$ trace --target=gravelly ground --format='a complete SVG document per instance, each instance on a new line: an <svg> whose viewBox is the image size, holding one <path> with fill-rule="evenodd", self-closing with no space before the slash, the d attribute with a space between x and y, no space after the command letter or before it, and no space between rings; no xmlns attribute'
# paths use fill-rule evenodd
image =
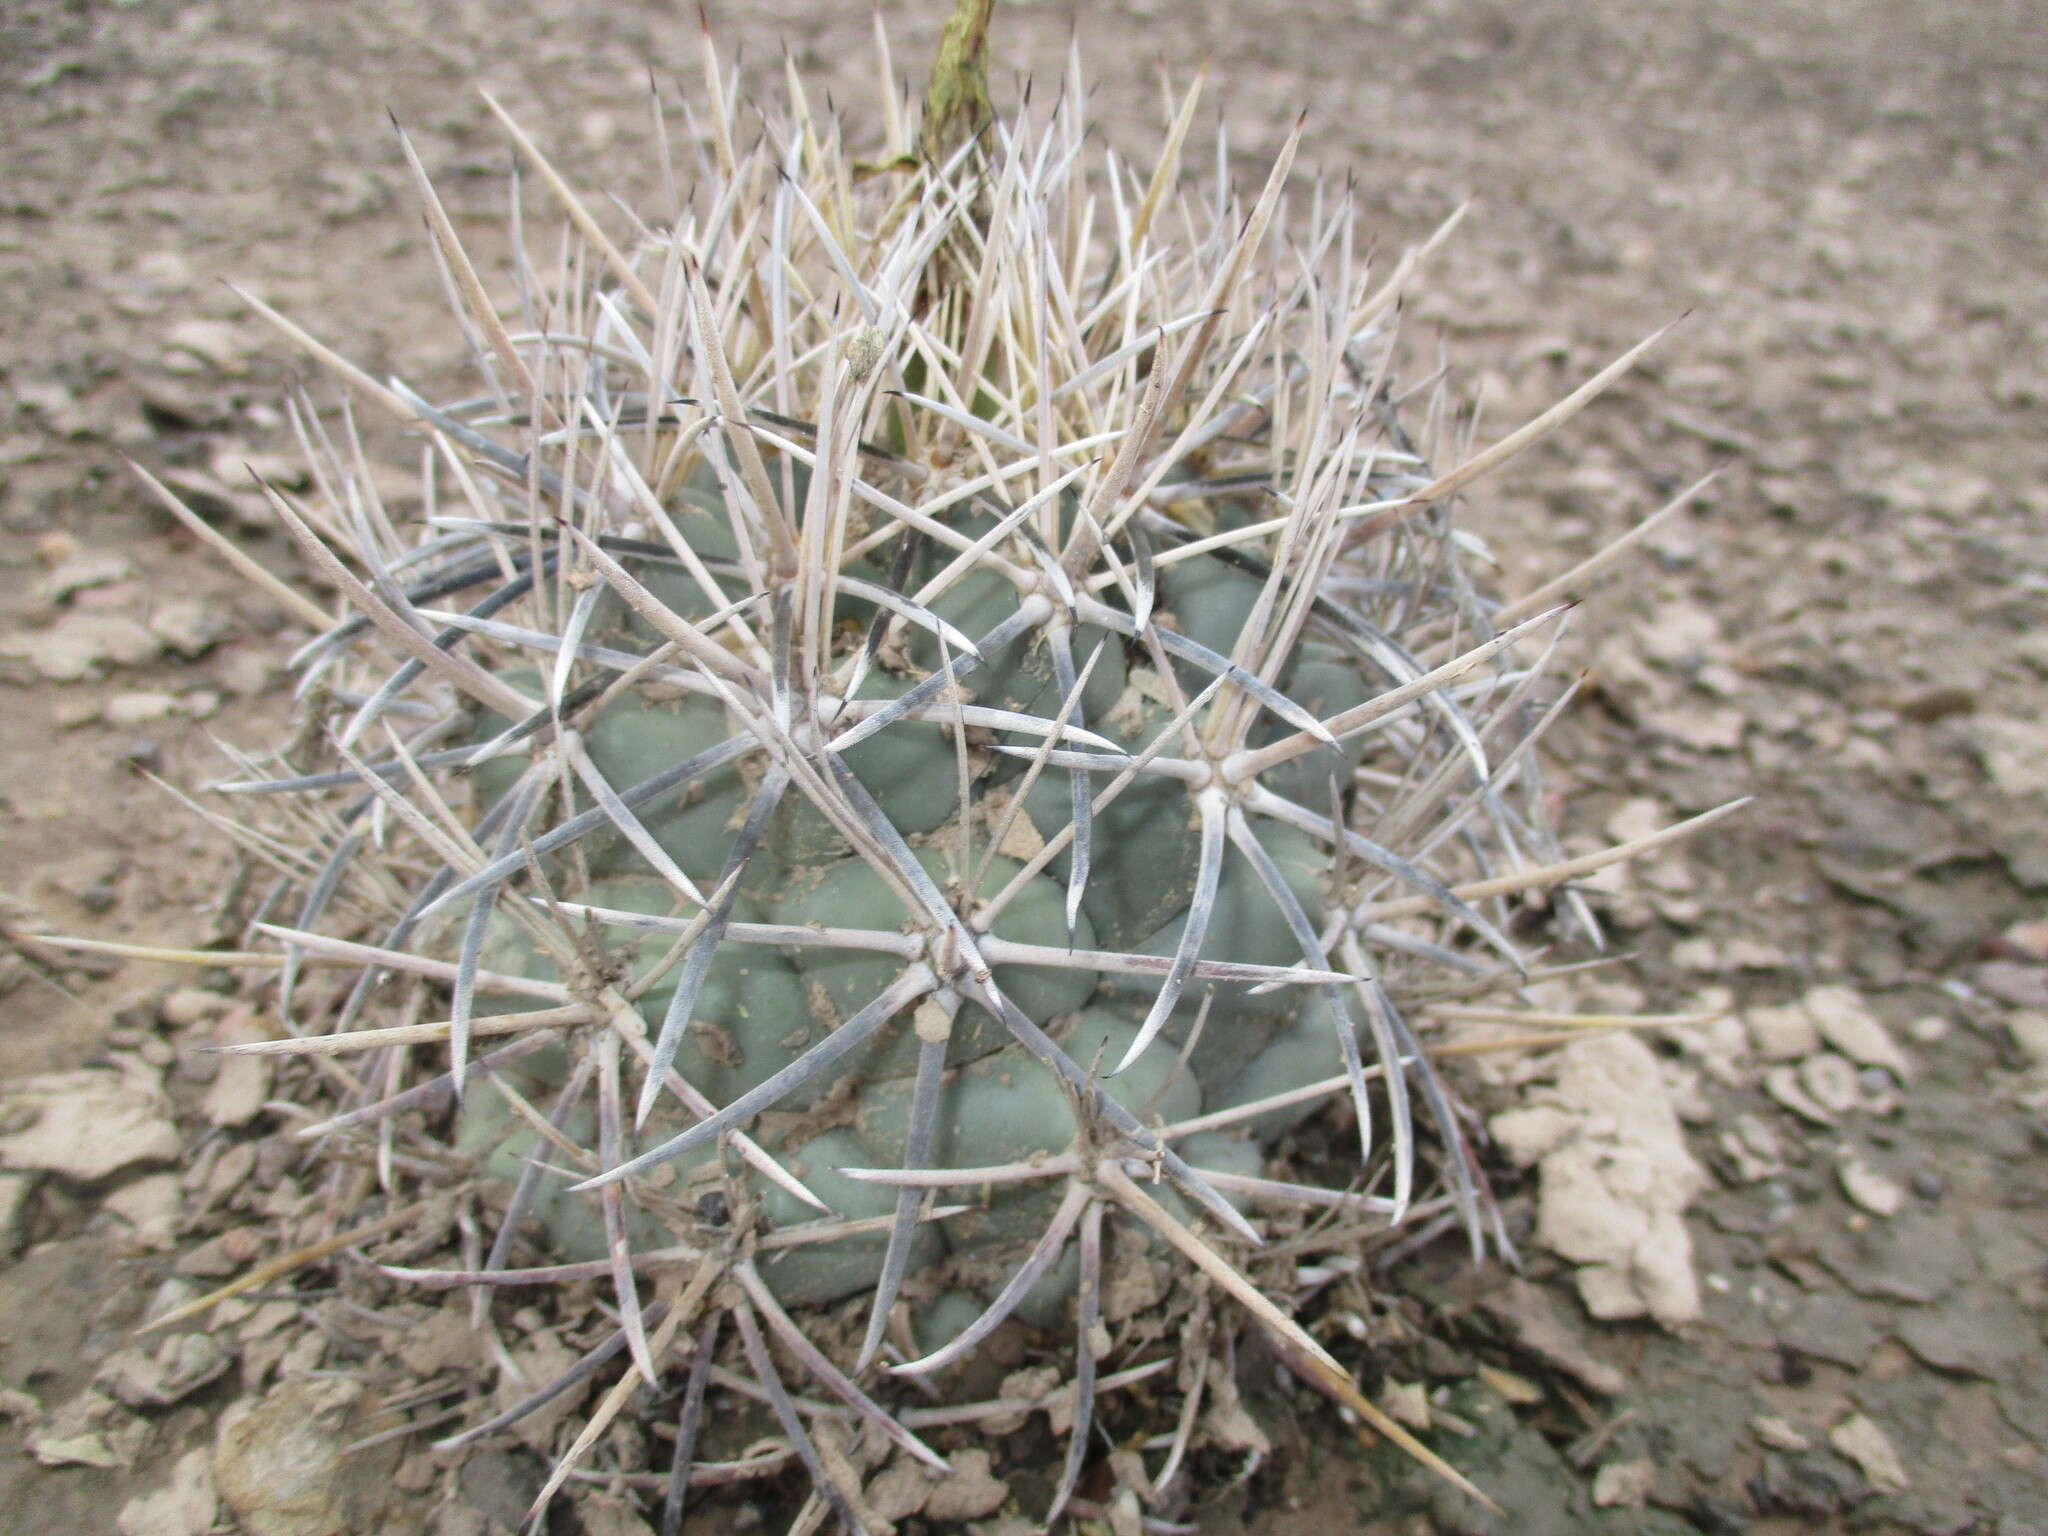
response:
<svg viewBox="0 0 2048 1536"><path fill-rule="evenodd" d="M1410 317L1500 425L1526 416L1657 324L1690 313L1645 369L1489 491L1473 511L1516 586L1585 554L1707 467L1725 466L1714 490L1584 617L1573 640L1595 686L1556 744L1578 833L1758 793L1740 821L1608 896L1654 1007L1732 1002L1750 1027L1668 1050L1713 1187L1693 1208L1707 1316L1673 1337L1644 1324L1589 1325L1555 1260L1532 1267L1570 1338L1626 1375L1606 1398L1530 1353L1525 1308L1426 1253L1401 1277L1438 1343L1377 1359L1375 1375L1437 1389L1438 1442L1520 1515L1509 1530L2048 1530L2048 1374L2041 1370L2048 1231L2044 1094L2048 872L2044 499L2048 49L2020 3L1943 10L1872 0L1741 10L1666 3L1607 9L1426 0L1410 6L1016 8L1001 24L1020 67L1051 73L1078 24L1110 141L1140 154L1156 129L1155 57L1181 79L1203 60L1245 176L1306 106L1308 163L1349 168L1389 250L1422 234L1470 192L1481 202ZM406 121L450 203L488 249L507 157L469 86L488 83L585 184L630 194L647 184L645 70L694 90L695 26L665 7L15 4L0 20L0 618L0 921L126 936L202 933L221 870L208 839L135 769L196 783L209 761L205 730L252 740L283 708L267 612L149 509L114 454L172 468L231 520L240 460L285 448L273 406L291 363L216 278L242 281L370 365L434 382L458 363L383 108ZM0 1280L0 1383L52 1410L72 1401L168 1262L100 1204L168 1222L180 1196L159 1174L85 1187L0 1175L0 1208L21 1258ZM110 1529L132 1496L170 1486L137 1530L184 1530L228 1378L177 1405L123 1415L102 1467L0 1461L0 1527ZM0 957L0 1074L12 1079L105 1057L164 1065L161 973L45 967ZM1266 1532L1377 1518L1403 1530L1493 1528L1305 1419L1288 1463L1210 1513ZM756 79L789 47L812 89L858 111L873 90L864 13L788 3L715 18ZM1778 1008L1848 987L1910 1057L1911 1081L1835 1072ZM1511 1410L1471 1371L1485 1363L1524 1371L1542 1399ZM927 57L937 14L890 10L900 60ZM32 1403L9 1395L0 1446L53 1432ZM99 558L89 586L53 597L50 572Z"/></svg>

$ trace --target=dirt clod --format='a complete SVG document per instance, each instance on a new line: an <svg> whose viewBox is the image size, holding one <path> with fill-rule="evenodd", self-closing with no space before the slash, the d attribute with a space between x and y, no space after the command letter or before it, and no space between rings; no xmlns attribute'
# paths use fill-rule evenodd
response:
<svg viewBox="0 0 2048 1536"><path fill-rule="evenodd" d="M419 1530L422 1510L393 1505L390 1477L397 1464L397 1446L389 1444L351 1455L345 1453L351 1441L365 1434L364 1389L354 1382L330 1379L287 1382L255 1403L238 1403L222 1417L215 1442L213 1474L219 1493L249 1536L347 1536L367 1530L402 1532Z"/></svg>

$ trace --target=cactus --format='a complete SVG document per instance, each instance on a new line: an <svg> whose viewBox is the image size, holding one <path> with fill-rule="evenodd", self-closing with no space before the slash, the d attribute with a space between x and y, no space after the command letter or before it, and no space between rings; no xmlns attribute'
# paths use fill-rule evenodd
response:
<svg viewBox="0 0 2048 1536"><path fill-rule="evenodd" d="M1318 1212L1339 1218L1326 1247L1426 1212L1453 1215L1478 1253L1494 1236L1451 1094L1409 1021L1422 999L1516 989L1533 973L1510 897L1560 884L1615 855L1563 860L1546 825L1531 747L1561 704L1546 671L1561 609L1486 597L1451 511L1465 485L1589 400L1634 354L1500 445L1440 471L1388 383L1398 302L1436 242L1372 269L1355 209L1324 185L1287 209L1295 137L1248 203L1227 186L1179 192L1191 90L1149 175L1092 156L1077 80L1046 118L969 125L916 155L892 101L880 169L859 166L798 95L750 153L707 40L708 129L688 196L622 246L507 117L507 129L565 209L576 249L552 276L521 263L519 319L501 316L422 174L422 200L483 381L477 399L440 404L367 377L273 314L357 393L422 436L429 493L417 519L382 504L357 443L295 406L318 494L308 503L265 486L280 523L347 605L339 616L281 592L320 632L297 656L306 716L291 745L215 788L264 806L251 840L282 873L255 931L283 951L278 1054L347 1056L354 1098L309 1134L445 1146L422 1163L487 1192L496 1225L483 1258L414 1277L441 1286L598 1276L610 1289L629 1370L595 1415L599 1431L641 1382L685 1382L675 1465L690 1469L714 1358L751 1377L825 1501L860 1528L858 1472L820 1450L769 1342L879 1433L876 1453L947 1465L892 1409L895 1378L941 1372L1012 1314L1076 1336L1069 1445L1048 1518L1071 1506L1097 1408L1106 1250L1185 1264L1248 1314L1293 1370L1446 1474L1291 1315L1288 1281L1260 1245ZM1357 1144L1356 1178L1324 1188L1285 1155L1305 1117L1336 1101ZM1203 1299L1183 1346L1199 1358L1224 1331ZM349 987L311 996L312 966L353 968ZM1561 939L1592 919L1569 893L1553 907ZM854 1317L841 1349L806 1319ZM402 1047L445 1041L443 1070Z"/></svg>

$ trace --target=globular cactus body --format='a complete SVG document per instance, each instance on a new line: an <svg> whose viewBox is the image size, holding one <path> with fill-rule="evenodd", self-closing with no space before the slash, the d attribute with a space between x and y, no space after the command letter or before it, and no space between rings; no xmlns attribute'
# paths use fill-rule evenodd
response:
<svg viewBox="0 0 2048 1536"><path fill-rule="evenodd" d="M1286 248L1289 147L1254 201L1172 194L1186 112L1149 182L1111 162L1090 190L1076 88L1044 125L1006 124L947 159L856 181L832 127L803 110L742 156L728 117L711 125L692 194L624 252L549 169L586 249L553 287L526 270L523 326L494 311L430 191L427 207L487 379L484 399L441 408L345 369L352 383L427 435L431 523L406 526L305 412L324 507L273 497L285 526L357 606L302 656L328 743L227 788L287 793L294 920L265 926L294 959L362 968L330 1017L281 1050L380 1051L332 1134L445 1135L499 1221L489 1258L458 1278L485 1287L509 1271L609 1276L637 1370L658 1377L671 1339L702 1373L718 1346L694 1319L725 1314L789 1441L848 1520L859 1492L820 1464L763 1340L773 1336L907 1455L931 1456L873 1400L891 1374L939 1369L1008 1315L1081 1329L1073 1446L1054 1504L1067 1502L1087 1448L1106 1244L1175 1254L1250 1309L1294 1368L1410 1445L1255 1280L1259 1239L1319 1209L1382 1228L1424 1202L1487 1234L1453 1109L1407 1019L1425 988L1515 986L1524 975L1497 896L1561 879L1532 773L1544 623L1479 597L1448 507L1466 472L1437 473L1403 432L1386 379L1409 261L1371 272L1353 209L1319 190ZM1331 1100L1347 1102L1370 1188L1305 1187L1272 1162L1286 1135ZM802 1344L785 1310L860 1297L859 1347L835 1363ZM450 1042L443 1082L408 1082L420 1037ZM671 1319L643 1324L644 1287L688 1276ZM459 1090L453 1128L412 1110ZM915 1328L891 1331L895 1304L915 1295ZM376 1017L395 996L416 1024Z"/></svg>

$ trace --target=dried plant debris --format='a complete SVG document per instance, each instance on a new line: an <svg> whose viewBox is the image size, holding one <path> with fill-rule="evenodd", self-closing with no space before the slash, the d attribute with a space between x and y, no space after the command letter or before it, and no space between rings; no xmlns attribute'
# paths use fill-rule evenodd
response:
<svg viewBox="0 0 2048 1536"><path fill-rule="evenodd" d="M258 1332L242 1363L260 1376L302 1346L262 1334L268 1290L311 1263L340 1265L331 1328L449 1386L398 1393L363 1445L434 1432L449 1449L513 1436L552 1460L533 1517L564 1487L629 1492L670 1529L708 1490L760 1478L808 1478L798 1527L1098 1513L1114 1527L1185 1510L1193 1459L1264 1454L1228 1366L1249 1325L1285 1368L1437 1474L1483 1498L1356 1383L1306 1321L1316 1266L1404 1223L1448 1224L1478 1256L1502 1240L1447 1055L1548 1045L1638 1021L1536 1007L1528 988L1601 940L1577 881L1710 824L1726 807L1567 858L1551 830L1535 746L1570 697L1547 665L1566 609L1611 555L1509 604L1486 593L1456 503L1471 485L1567 421L1643 352L1635 347L1526 425L1475 449L1433 386L1395 385L1399 307L1437 241L1383 264L1339 185L1294 177L1291 139L1259 188L1181 187L1196 87L1147 176L1096 151L1078 69L1051 109L1000 120L926 161L895 111L879 156L857 162L801 92L757 123L705 40L705 78L663 207L626 220L573 190L494 101L525 167L567 218L549 254L522 228L511 304L501 309L422 173L418 191L479 381L461 400L370 377L291 320L249 300L351 392L343 412L292 403L308 472L255 487L335 610L255 563L145 470L149 491L315 633L296 653L300 726L280 748L242 753L203 805L260 874L240 949L152 955L244 969L263 1009L222 1019L205 1118L229 1130L278 1099L298 1106L304 1183L264 1212L283 1242L225 1234L185 1272L226 1285L166 1300L153 1328L209 1311ZM1672 1230L1689 1174L1646 1167L1624 1247L1587 1260L1666 1322L1686 1306ZM371 466L374 416L417 437L424 499L387 499ZM971 1439L1041 1417L1062 1449L1022 1481ZM1627 1099L1638 1047L1619 1039L1565 1056L1559 1094L1587 1073ZM240 1511L273 1426L243 1421L214 1481ZM193 1196L230 1201L247 1171L221 1150ZM1301 1130L1324 1111L1346 1155L1300 1155ZM365 1405L336 1396L306 1410L357 1422ZM1454 1021L1509 1026L1438 1049ZM440 1291L458 1306L422 1315L399 1298Z"/></svg>

